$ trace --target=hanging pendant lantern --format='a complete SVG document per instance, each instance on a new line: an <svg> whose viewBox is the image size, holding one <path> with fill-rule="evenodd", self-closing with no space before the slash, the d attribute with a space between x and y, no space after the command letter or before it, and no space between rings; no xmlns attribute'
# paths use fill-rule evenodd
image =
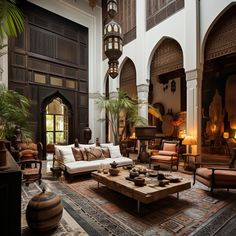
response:
<svg viewBox="0 0 236 236"><path fill-rule="evenodd" d="M114 19L111 20L111 21L107 23L104 27L104 52L108 59L109 68L108 72L111 77L114 78L118 75L118 60L122 54L122 43L123 41L121 27ZM112 18L117 14L117 1L115 0L108 0L107 3L107 11L110 17Z"/></svg>
<svg viewBox="0 0 236 236"><path fill-rule="evenodd" d="M107 3L107 11L110 17L113 19L114 17L117 13L117 0L108 0Z"/></svg>

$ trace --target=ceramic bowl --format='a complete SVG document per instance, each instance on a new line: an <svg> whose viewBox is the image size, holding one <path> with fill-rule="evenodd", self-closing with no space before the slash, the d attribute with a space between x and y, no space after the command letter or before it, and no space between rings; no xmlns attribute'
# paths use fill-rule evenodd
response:
<svg viewBox="0 0 236 236"><path fill-rule="evenodd" d="M140 177L135 177L134 180L135 185L138 186L144 186L145 182L145 179Z"/></svg>

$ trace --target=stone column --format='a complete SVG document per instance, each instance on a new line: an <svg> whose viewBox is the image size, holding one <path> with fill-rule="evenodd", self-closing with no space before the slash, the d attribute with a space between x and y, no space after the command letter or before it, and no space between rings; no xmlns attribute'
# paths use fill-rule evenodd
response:
<svg viewBox="0 0 236 236"><path fill-rule="evenodd" d="M149 85L145 84L140 84L142 85L138 85L137 88L138 95L138 99L140 103L139 108L139 115L147 119L148 121L148 99Z"/></svg>
<svg viewBox="0 0 236 236"><path fill-rule="evenodd" d="M201 103L202 77L202 70L196 70L198 69L190 71L186 71L186 75L187 95L187 135L191 135L197 139L197 145L192 147L193 148L193 152L197 152L200 153L201 149L201 107L202 107Z"/></svg>

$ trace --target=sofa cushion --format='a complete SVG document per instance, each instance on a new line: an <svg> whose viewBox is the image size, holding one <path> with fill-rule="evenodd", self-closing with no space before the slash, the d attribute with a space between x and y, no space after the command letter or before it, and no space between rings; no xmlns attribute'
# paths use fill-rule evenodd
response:
<svg viewBox="0 0 236 236"><path fill-rule="evenodd" d="M164 143L163 148L164 151L169 151L176 152L176 144L170 143Z"/></svg>
<svg viewBox="0 0 236 236"><path fill-rule="evenodd" d="M19 152L20 157L33 158L38 155L38 151L33 150L29 149L26 149Z"/></svg>
<svg viewBox="0 0 236 236"><path fill-rule="evenodd" d="M105 168L110 168L110 165L113 161L115 161L110 158L107 158L98 160L90 161L82 161L66 163L66 171L70 174L75 174L80 173L93 171L97 170L100 167L101 163L104 167ZM116 157L116 162L118 165L119 166L132 165L133 163L132 159L125 157L118 157L117 159Z"/></svg>
<svg viewBox="0 0 236 236"><path fill-rule="evenodd" d="M167 155L168 156L177 155L177 153L172 151L167 151L161 150L157 153L160 155Z"/></svg>
<svg viewBox="0 0 236 236"><path fill-rule="evenodd" d="M96 147L96 146L95 142L94 144L79 144L79 148L87 148Z"/></svg>
<svg viewBox="0 0 236 236"><path fill-rule="evenodd" d="M115 145L112 143L101 143L100 146L102 148L107 148Z"/></svg>
<svg viewBox="0 0 236 236"><path fill-rule="evenodd" d="M111 158L115 158L123 156L121 154L119 145L114 145L116 146L108 146L110 153Z"/></svg>
<svg viewBox="0 0 236 236"><path fill-rule="evenodd" d="M83 154L80 148L74 147L70 147L72 148L72 152L74 156L75 160L75 161L79 161L84 160Z"/></svg>
<svg viewBox="0 0 236 236"><path fill-rule="evenodd" d="M236 171L226 170L216 170L214 171L215 177L215 184L219 184L225 185L229 184L236 185ZM212 175L212 170L207 168L205 168L201 167L203 168L198 168L196 171L196 176L200 176L200 177L209 181L211 181Z"/></svg>
<svg viewBox="0 0 236 236"><path fill-rule="evenodd" d="M105 158L103 154L102 149L99 147L93 147L89 148L85 148L85 150L87 157L87 161L91 161L96 160L103 159Z"/></svg>
<svg viewBox="0 0 236 236"><path fill-rule="evenodd" d="M72 147L75 145L73 144L69 145L55 145L55 153L56 157L60 162L65 163L71 162L75 162L75 159L73 155L71 147Z"/></svg>
<svg viewBox="0 0 236 236"><path fill-rule="evenodd" d="M170 163L172 159L173 160L176 161L178 158L176 156L172 156L166 155L168 156L162 155L154 155L156 156L152 156L151 159L151 160L155 162L155 161L158 162L166 163Z"/></svg>
<svg viewBox="0 0 236 236"><path fill-rule="evenodd" d="M102 150L102 152L105 158L110 158L111 156L110 157L110 152L108 147L101 148Z"/></svg>

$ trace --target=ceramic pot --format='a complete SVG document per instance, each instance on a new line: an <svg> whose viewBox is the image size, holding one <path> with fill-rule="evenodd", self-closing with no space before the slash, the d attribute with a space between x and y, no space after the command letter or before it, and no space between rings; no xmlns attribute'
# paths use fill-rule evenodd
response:
<svg viewBox="0 0 236 236"><path fill-rule="evenodd" d="M134 180L135 185L138 186L144 186L145 180L144 178L139 177L135 177Z"/></svg>
<svg viewBox="0 0 236 236"><path fill-rule="evenodd" d="M139 172L135 170L130 170L130 178L134 179L134 178L139 176Z"/></svg>
<svg viewBox="0 0 236 236"><path fill-rule="evenodd" d="M30 201L27 206L26 213L26 219L29 227L33 230L43 232L48 231L57 227L62 216L63 210L63 206L61 203L61 198L57 195L54 193L50 192L46 192L44 188L43 192L33 197Z"/></svg>
<svg viewBox="0 0 236 236"><path fill-rule="evenodd" d="M117 176L119 173L119 169L115 168L110 168L109 171L110 175L115 176Z"/></svg>

